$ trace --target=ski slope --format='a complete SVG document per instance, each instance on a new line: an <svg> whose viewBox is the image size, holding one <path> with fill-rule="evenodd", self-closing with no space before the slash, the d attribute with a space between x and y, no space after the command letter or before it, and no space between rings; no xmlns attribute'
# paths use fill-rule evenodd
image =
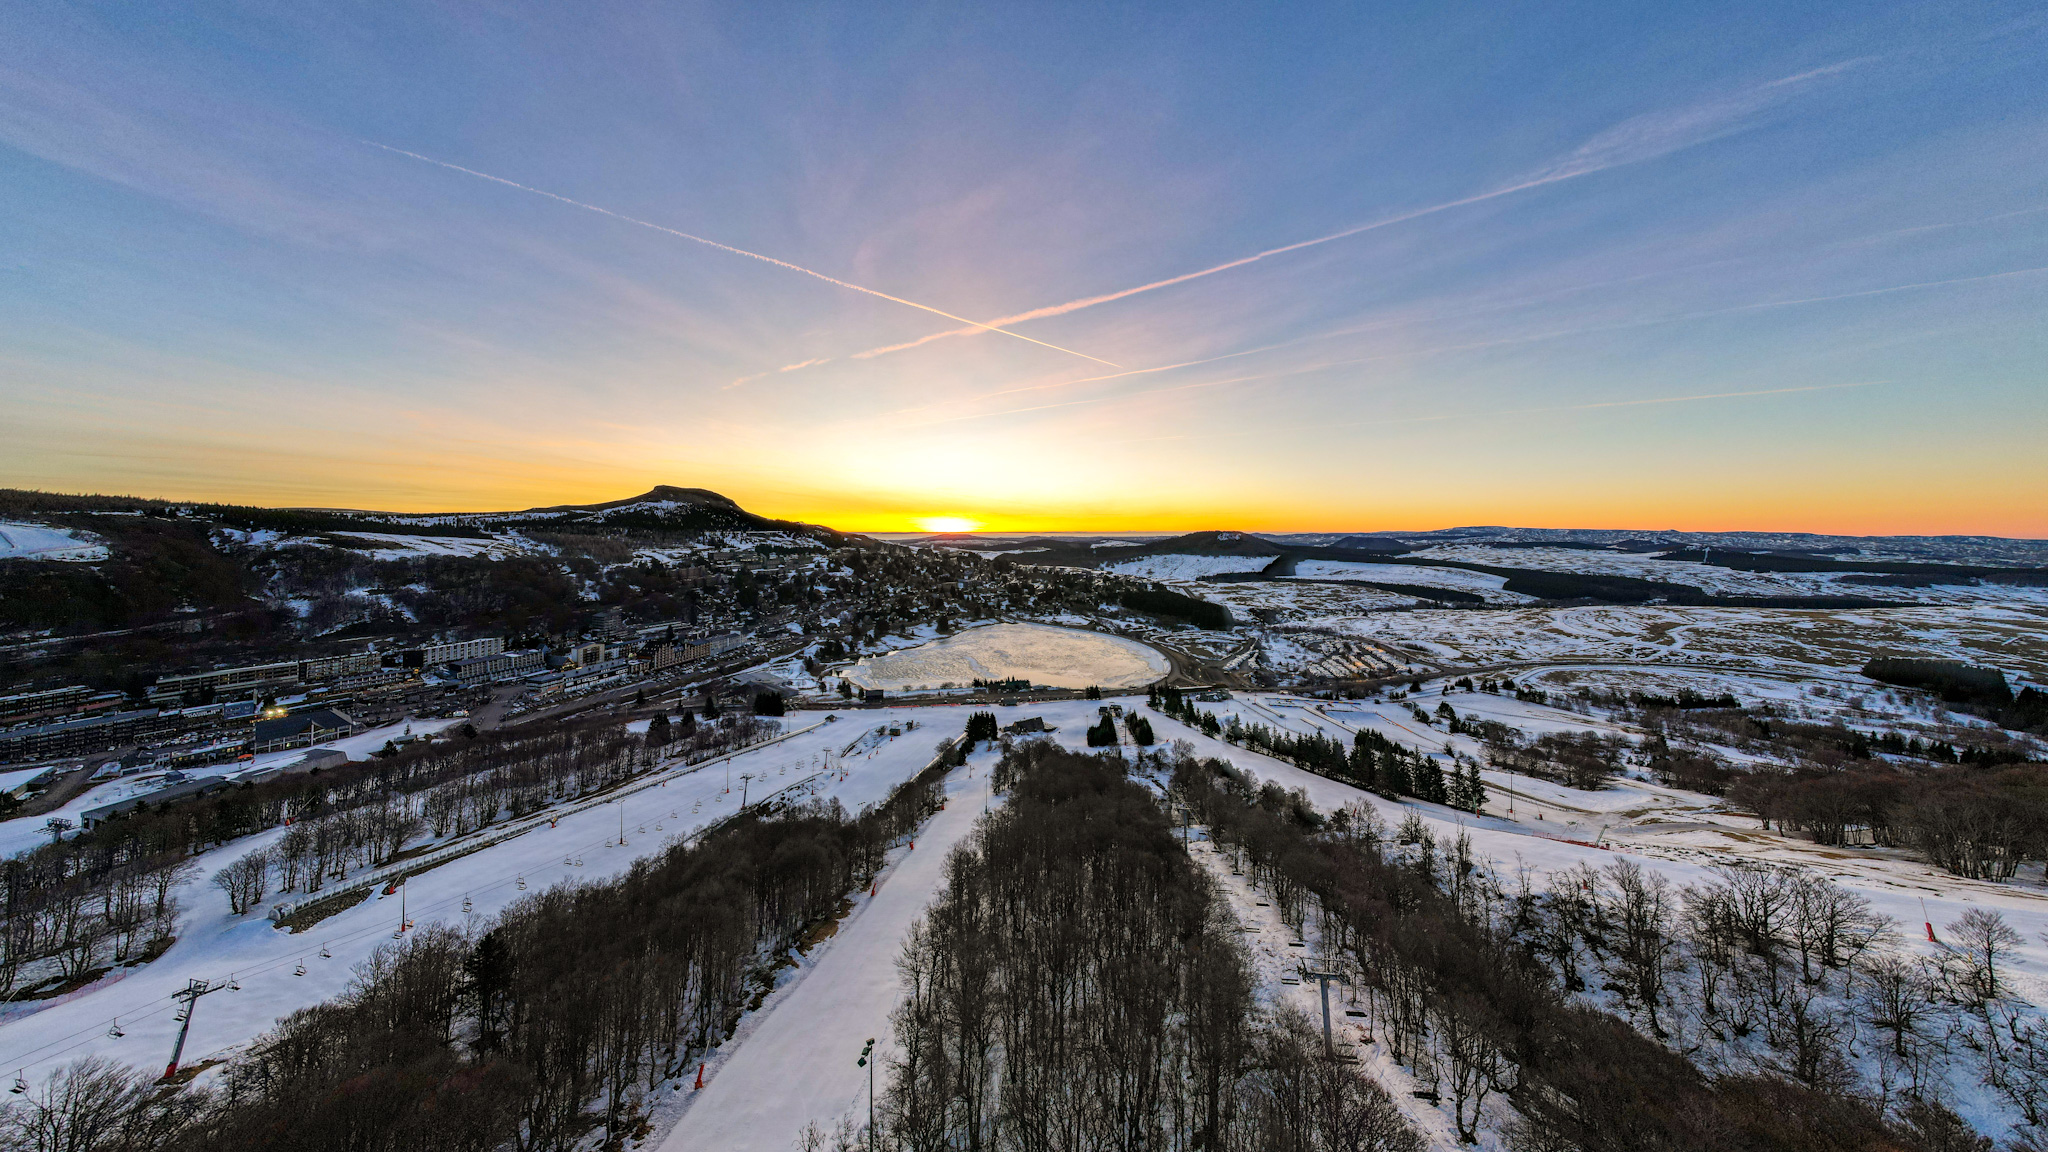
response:
<svg viewBox="0 0 2048 1152"><path fill-rule="evenodd" d="M814 711L789 716L786 729L814 726L773 744L695 766L674 766L636 779L604 801L410 878L400 894L372 896L296 935L271 926L268 907L306 894L273 892L259 911L235 918L210 878L224 866L281 838L283 828L256 834L195 858L196 876L176 891L182 910L175 944L154 963L115 971L65 997L0 1005L0 1066L35 1083L54 1067L85 1055L99 1055L150 1070L162 1070L176 1036L174 993L195 978L240 988L206 995L199 1003L185 1053L186 1062L229 1057L285 1014L340 994L375 946L392 941L402 909L416 927L488 918L526 894L559 883L601 880L734 812L744 792L751 803L781 790L795 797L837 798L851 810L878 801L930 762L937 739L959 733L964 712L940 721L923 709L852 711L833 724ZM909 720L921 725L892 739L873 730ZM866 733L867 742L842 756L842 749Z"/></svg>
<svg viewBox="0 0 2048 1152"><path fill-rule="evenodd" d="M677 1084L685 1105L679 1122L658 1147L663 1152L783 1152L795 1148L808 1125L827 1132L849 1114L864 1124L869 1071L855 1064L866 1040L875 1038L876 1091L886 1090L886 1057L894 1048L889 1016L901 995L895 963L908 930L943 887L947 853L970 834L983 811L984 791L997 754L983 751L946 779L947 806L921 829L910 848L898 849L872 897L863 895L832 937L811 951L773 997L707 1065L703 1090Z"/></svg>
<svg viewBox="0 0 2048 1152"><path fill-rule="evenodd" d="M19 559L82 562L94 562L107 559L109 552L105 546L80 539L70 530L43 525L14 522L0 522L0 559Z"/></svg>
<svg viewBox="0 0 2048 1152"><path fill-rule="evenodd" d="M944 857L970 834L988 802L987 776L998 755L984 750L947 778L948 805L920 830L913 850L898 849L873 898L863 893L835 935L813 950L707 1066L703 1090L694 1089L694 1071L663 1093L670 1101L656 1106L655 1129L672 1125L658 1152L790 1152L810 1124L828 1134L843 1117L865 1126L867 1070L855 1065L864 1042L875 1037L876 1091L884 1091L889 1060L898 1055L889 1018L902 995L895 964L910 926L937 896L945 881ZM1085 728L1097 719L1099 704L1086 701L1067 701L999 710L1003 722L1039 715L1058 730L1048 738L1085 751ZM935 730L956 733L975 706L920 709Z"/></svg>

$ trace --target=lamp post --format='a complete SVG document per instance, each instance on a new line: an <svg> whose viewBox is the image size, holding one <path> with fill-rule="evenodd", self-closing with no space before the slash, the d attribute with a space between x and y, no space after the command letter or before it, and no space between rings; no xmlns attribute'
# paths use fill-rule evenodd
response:
<svg viewBox="0 0 2048 1152"><path fill-rule="evenodd" d="M857 1067L866 1067L868 1075L868 1145L871 1152L875 1146L874 1125L874 1069L870 1059L875 1040L869 1037L857 1062Z"/></svg>

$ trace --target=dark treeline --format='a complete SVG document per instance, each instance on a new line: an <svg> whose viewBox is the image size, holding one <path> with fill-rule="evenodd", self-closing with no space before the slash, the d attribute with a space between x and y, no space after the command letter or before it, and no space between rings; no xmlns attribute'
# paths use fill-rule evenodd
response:
<svg viewBox="0 0 2048 1152"><path fill-rule="evenodd" d="M1257 723L1245 724L1235 715L1221 722L1212 713L1199 709L1177 689L1170 687L1153 694L1151 706L1211 736L1286 761L1305 770L1394 799L1409 797L1472 812L1479 811L1487 798L1478 762L1455 758L1448 773L1435 757L1410 750L1371 729L1361 729L1348 748L1337 738L1318 732L1302 734Z"/></svg>
<svg viewBox="0 0 2048 1152"><path fill-rule="evenodd" d="M212 798L146 807L0 863L0 997L15 991L25 968L45 959L33 984L75 983L107 964L153 954L168 945L178 909L172 891L191 874L190 857L247 835L287 823L289 830L274 846L227 866L217 878L237 915L250 910L272 891L313 893L357 868L383 865L424 832L438 840L615 786L653 767L649 748L617 722L582 722L536 730L510 729L422 744L361 764L234 787ZM665 752L694 760L757 741L773 727L750 716L693 726L668 741Z"/></svg>
<svg viewBox="0 0 2048 1152"><path fill-rule="evenodd" d="M1321 1040L1298 1015L1263 1021L1253 1008L1254 978L1233 921L1206 877L1182 851L1153 795L1128 779L1120 756L1086 756L1036 741L1006 754L994 777L1010 797L948 861L948 888L914 931L900 963L909 995L895 1017L901 1054L881 1104L888 1143L917 1152L1029 1149L1038 1152L1205 1149L1268 1152L1405 1152L1422 1146L1381 1088L1349 1067L1321 1059Z"/></svg>
<svg viewBox="0 0 2048 1152"><path fill-rule="evenodd" d="M1124 591L1117 601L1123 607L1156 615L1184 619L1199 627L1217 630L1228 629L1232 623L1229 611L1220 604L1191 597L1159 586Z"/></svg>
<svg viewBox="0 0 2048 1152"><path fill-rule="evenodd" d="M1182 758L1174 765L1173 788L1294 924L1316 918L1326 952L1349 957L1376 1028L1393 1056L1439 1095L1464 1139L1474 1139L1488 1098L1504 1094L1518 1115L1508 1131L1510 1147L1529 1152L1709 1152L1977 1148L1950 1114L1927 1105L1910 1111L1923 1122L1910 1130L1888 1122L1877 1109L1817 1073L1807 1080L1762 1073L1711 1078L1619 1017L1573 1001L1556 965L1585 964L1587 925L1598 922L1607 944L1597 963L1614 987L1653 1006L1645 1026L1654 1029L1674 964L1669 893L1639 869L1618 871L1612 902L1572 878L1548 899L1491 892L1464 839L1441 845L1427 838L1397 852L1379 833L1368 809L1327 823L1276 787L1258 789L1224 762ZM1812 1024L1813 996L1781 992L1790 1014ZM1770 967L1780 989L1804 987L1779 964ZM1808 1027L1808 1048L1821 1045Z"/></svg>
<svg viewBox="0 0 2048 1152"><path fill-rule="evenodd" d="M1944 700L2013 729L2048 734L2048 694L2029 686L2014 695L2000 670L1943 660L1896 658L1876 658L1867 663L1862 674L1881 682L1933 692Z"/></svg>
<svg viewBox="0 0 2048 1152"><path fill-rule="evenodd" d="M2048 855L2048 765L2016 765L1993 770L1954 768L1909 775L1881 765L1833 772L1800 771L1758 772L1741 779L1730 792L1732 797L1755 812L1760 820L1784 830L1804 832L1822 844L1870 843L1916 848L1933 864L1961 876L1992 880L2011 879L2022 863Z"/></svg>
<svg viewBox="0 0 2048 1152"><path fill-rule="evenodd" d="M474 935L437 925L377 951L341 998L287 1016L230 1068L221 1090L147 1089L139 1077L100 1065L74 1066L8 1109L0 1126L0 1145L131 1152L237 1149L301 1152L484 1152L499 1148L555 1152L586 1144L600 1131L604 1146L618 1148L644 1117L646 1096L730 1034L748 1001L762 986L763 961L794 946L880 868L888 848L939 807L941 769L932 769L897 790L886 803L850 818L835 804L736 819L691 845L676 845L611 882L554 888L516 903Z"/></svg>

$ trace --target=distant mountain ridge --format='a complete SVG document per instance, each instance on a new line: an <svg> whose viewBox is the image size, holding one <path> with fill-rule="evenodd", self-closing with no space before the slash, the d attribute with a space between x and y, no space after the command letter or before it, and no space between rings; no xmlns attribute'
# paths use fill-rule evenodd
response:
<svg viewBox="0 0 2048 1152"><path fill-rule="evenodd" d="M0 516L57 516L98 513L149 514L190 517L251 531L270 530L296 534L331 532L388 532L416 535L434 534L473 535L481 532L543 526L564 529L638 529L681 532L722 531L776 532L829 544L845 541L846 535L825 526L769 518L747 511L731 498L707 489L660 485L636 496L585 504L567 504L508 511L405 513L358 509L253 506L118 496L72 495L0 488Z"/></svg>
<svg viewBox="0 0 2048 1152"><path fill-rule="evenodd" d="M1197 532L1127 544L1102 543L1131 540L1133 534L1058 537L957 534L910 539L906 543L994 551L1029 550L1032 562L1093 564L1152 555L1277 555L1283 552L1330 556L1325 550L1393 556L1453 545L1484 547L1509 551L1541 548L1628 553L1738 553L1837 560L1865 565L1927 563L1989 567L2048 567L2048 540L1963 535L1866 537L1784 532L1712 532L1629 529L1566 529L1466 526L1426 531L1401 531L1294 533Z"/></svg>

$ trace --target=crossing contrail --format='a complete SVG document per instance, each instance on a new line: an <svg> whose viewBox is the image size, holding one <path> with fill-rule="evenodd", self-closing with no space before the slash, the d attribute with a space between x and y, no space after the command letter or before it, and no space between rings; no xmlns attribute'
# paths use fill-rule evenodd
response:
<svg viewBox="0 0 2048 1152"><path fill-rule="evenodd" d="M1014 338L1112 367L1122 367L1106 360L1008 330L999 323L982 323L924 304L843 280L793 263L629 216L601 207L411 151L363 139L364 144L386 151L511 187L622 221L803 274L840 287L920 310L970 326L964 332L995 331Z"/></svg>
<svg viewBox="0 0 2048 1152"><path fill-rule="evenodd" d="M874 358L945 339L1061 315L1207 277L1278 256L1441 213L1662 156L1736 131L1744 118L1784 99L1791 90L1809 81L1837 74L1865 63L1869 58L1856 58L1770 81L1734 94L1688 106L1634 116L1594 136L1577 149L1529 177L1487 191L1359 224L1317 237L1264 250L1209 267L1136 286L1005 316L982 324L929 334L917 339L855 353L853 359Z"/></svg>

